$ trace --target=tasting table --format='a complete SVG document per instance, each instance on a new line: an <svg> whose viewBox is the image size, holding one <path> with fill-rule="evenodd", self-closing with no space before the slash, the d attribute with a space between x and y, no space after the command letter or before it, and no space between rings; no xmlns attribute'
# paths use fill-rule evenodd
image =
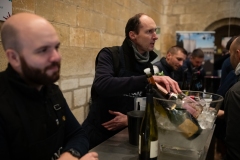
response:
<svg viewBox="0 0 240 160"><path fill-rule="evenodd" d="M97 146L90 150L90 151L94 151L98 153L99 156L99 160L138 160L138 146L131 145L128 141L128 130L126 127L125 129L115 135ZM200 158L188 157L180 155L160 152L158 156L158 160L180 160L178 159L185 160L205 160L207 155L207 154L210 144L215 126L215 124L207 139L204 149L204 153Z"/></svg>

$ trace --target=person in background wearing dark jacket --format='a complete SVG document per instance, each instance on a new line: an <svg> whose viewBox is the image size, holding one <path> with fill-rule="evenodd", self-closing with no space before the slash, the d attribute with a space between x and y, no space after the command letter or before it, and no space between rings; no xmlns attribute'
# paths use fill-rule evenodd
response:
<svg viewBox="0 0 240 160"><path fill-rule="evenodd" d="M12 16L4 22L1 31L2 44L9 62L6 70L0 73L0 159L9 160L23 159L28 160L75 160L79 159L84 160L97 160L98 156L96 152L87 153L89 149L89 145L86 134L70 110L58 86L53 84L59 79L61 57L58 50L60 45L59 39L55 30L51 24L43 18L33 14L27 13L20 13Z"/></svg>
<svg viewBox="0 0 240 160"><path fill-rule="evenodd" d="M217 139L217 149L216 151L220 153L217 153L223 157L224 157L225 154L227 149L225 144L226 130L226 123L224 115L224 100L218 112L217 118L215 122L216 126L214 131L214 135ZM227 92L237 81L237 77L233 68L230 62L230 57L228 57L224 62L222 66L222 70L220 86L218 90L217 89L217 93L225 98L225 96ZM233 41L234 40L238 37L237 36L233 36L228 42L226 46L226 49L230 52L230 47ZM230 53L227 54L228 55L230 56Z"/></svg>
<svg viewBox="0 0 240 160"><path fill-rule="evenodd" d="M89 113L83 124L84 129L89 137L90 143L90 148L94 147L120 131L128 125L126 113L129 111L134 110L134 97L143 97L146 85L148 84L147 78L144 72L144 69L149 67L150 64L158 55L153 51L155 42L158 38L156 32L157 27L153 19L145 14L139 13L128 20L125 29L125 35L126 37L123 42L122 46L112 47L117 50L112 50L112 48L103 48L99 53L96 59L95 76L91 91L92 105L91 103ZM165 86L169 92L171 87L175 93L180 92L177 82L166 76L153 76L155 81ZM116 60L114 55L117 55L118 59ZM119 63L116 70L116 63Z"/></svg>
<svg viewBox="0 0 240 160"><path fill-rule="evenodd" d="M240 83L239 79L240 71L240 37L238 36L232 43L230 47L230 61L233 67L238 78L238 81L230 88L226 94L224 102L224 106L226 123L226 137L225 141L227 146L227 149L226 160L235 160L240 159L240 129L239 125L240 121L240 107L239 103L240 99Z"/></svg>
<svg viewBox="0 0 240 160"><path fill-rule="evenodd" d="M190 84L193 77L193 74L196 74L196 78L197 78L195 86L192 86L192 87L188 89L194 90L198 90L203 91L204 76L206 75L205 71L202 64L204 60L204 54L202 50L200 49L194 49L193 51L184 63L183 66L184 73L183 73L186 78L185 78L190 87ZM186 73L186 77L185 75ZM196 89L193 89L194 88Z"/></svg>
<svg viewBox="0 0 240 160"><path fill-rule="evenodd" d="M183 71L182 67L185 60L187 56L187 52L184 48L177 46L172 46L167 52L166 57L163 57L157 62L153 64L158 67L159 71L159 72L163 72L164 75L169 76L176 81L177 81L180 86L183 81Z"/></svg>

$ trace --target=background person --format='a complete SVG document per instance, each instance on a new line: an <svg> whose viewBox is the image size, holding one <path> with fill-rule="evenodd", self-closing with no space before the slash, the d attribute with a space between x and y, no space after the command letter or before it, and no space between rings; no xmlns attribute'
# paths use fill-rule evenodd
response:
<svg viewBox="0 0 240 160"><path fill-rule="evenodd" d="M90 143L90 149L112 136L128 125L126 113L134 109L134 98L145 96L144 94L145 88L148 83L147 78L143 70L148 67L157 56L157 54L153 51L155 42L158 38L156 32L157 27L153 19L145 14L139 13L128 20L125 29L125 38L121 46L107 48L103 48L99 53L96 59L95 78L91 90L92 104L91 104L89 113L83 124L84 129L89 137ZM163 83L169 92L170 90L170 85L174 92L180 92L177 82L166 76L154 76L155 81L163 85Z"/></svg>
<svg viewBox="0 0 240 160"><path fill-rule="evenodd" d="M240 84L239 80L240 70L240 37L238 36L232 43L230 47L230 61L233 67L238 78L238 80L229 90L226 94L224 102L225 113L226 123L226 141L227 149L226 160L235 160L240 159L240 130L239 126L240 120L240 107L239 103L240 99Z"/></svg>
<svg viewBox="0 0 240 160"><path fill-rule="evenodd" d="M165 74L163 75L169 76L173 79L178 82L179 86L181 86L181 84L183 81L183 71L182 67L185 60L187 56L187 52L184 48L177 46L172 46L167 52L166 57L163 57L157 62L153 64L159 68L159 72L163 72Z"/></svg>
<svg viewBox="0 0 240 160"><path fill-rule="evenodd" d="M183 65L184 74L186 74L186 80L189 85L190 85L192 79L194 74L197 72L199 73L196 76L197 80L195 82L195 86L191 86L196 89L193 90L198 90L203 91L203 88L204 78L206 74L202 64L203 64L204 58L204 52L200 49L194 49L192 53L190 54L189 58L187 58Z"/></svg>
<svg viewBox="0 0 240 160"><path fill-rule="evenodd" d="M78 159L85 160L98 160L98 155L94 152L87 154L89 145L86 135L84 131L71 112L58 86L53 84L59 79L61 57L58 50L60 42L56 32L52 25L45 19L36 15L28 13L20 13L10 17L4 23L1 30L2 43L9 63L7 69L0 73L0 154L1 159L10 160L20 159L31 160L74 160Z"/></svg>

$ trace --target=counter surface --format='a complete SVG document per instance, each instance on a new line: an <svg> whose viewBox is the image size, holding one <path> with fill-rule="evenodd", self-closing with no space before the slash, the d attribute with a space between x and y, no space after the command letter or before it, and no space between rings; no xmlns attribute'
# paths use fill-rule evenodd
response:
<svg viewBox="0 0 240 160"><path fill-rule="evenodd" d="M126 128L117 134L102 143L89 151L94 151L98 153L99 157L99 160L138 160L138 146L131 145L128 141L128 129ZM161 152L158 157L159 160L180 160L178 159L185 160L205 160L206 158L207 153L212 137L214 129L214 126L211 133L210 133L205 145L204 149L204 153L199 159L191 157L188 157L180 155L164 153Z"/></svg>

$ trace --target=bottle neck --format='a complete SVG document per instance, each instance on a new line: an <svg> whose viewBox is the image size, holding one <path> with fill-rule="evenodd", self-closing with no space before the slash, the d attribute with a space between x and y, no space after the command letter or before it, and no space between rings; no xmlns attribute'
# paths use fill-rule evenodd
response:
<svg viewBox="0 0 240 160"><path fill-rule="evenodd" d="M175 100L177 99L177 95L173 93L167 91L167 90L157 83L155 83L155 81L152 75L147 75L148 77L148 81L151 85L152 83L152 86L161 92L161 93L166 99Z"/></svg>

